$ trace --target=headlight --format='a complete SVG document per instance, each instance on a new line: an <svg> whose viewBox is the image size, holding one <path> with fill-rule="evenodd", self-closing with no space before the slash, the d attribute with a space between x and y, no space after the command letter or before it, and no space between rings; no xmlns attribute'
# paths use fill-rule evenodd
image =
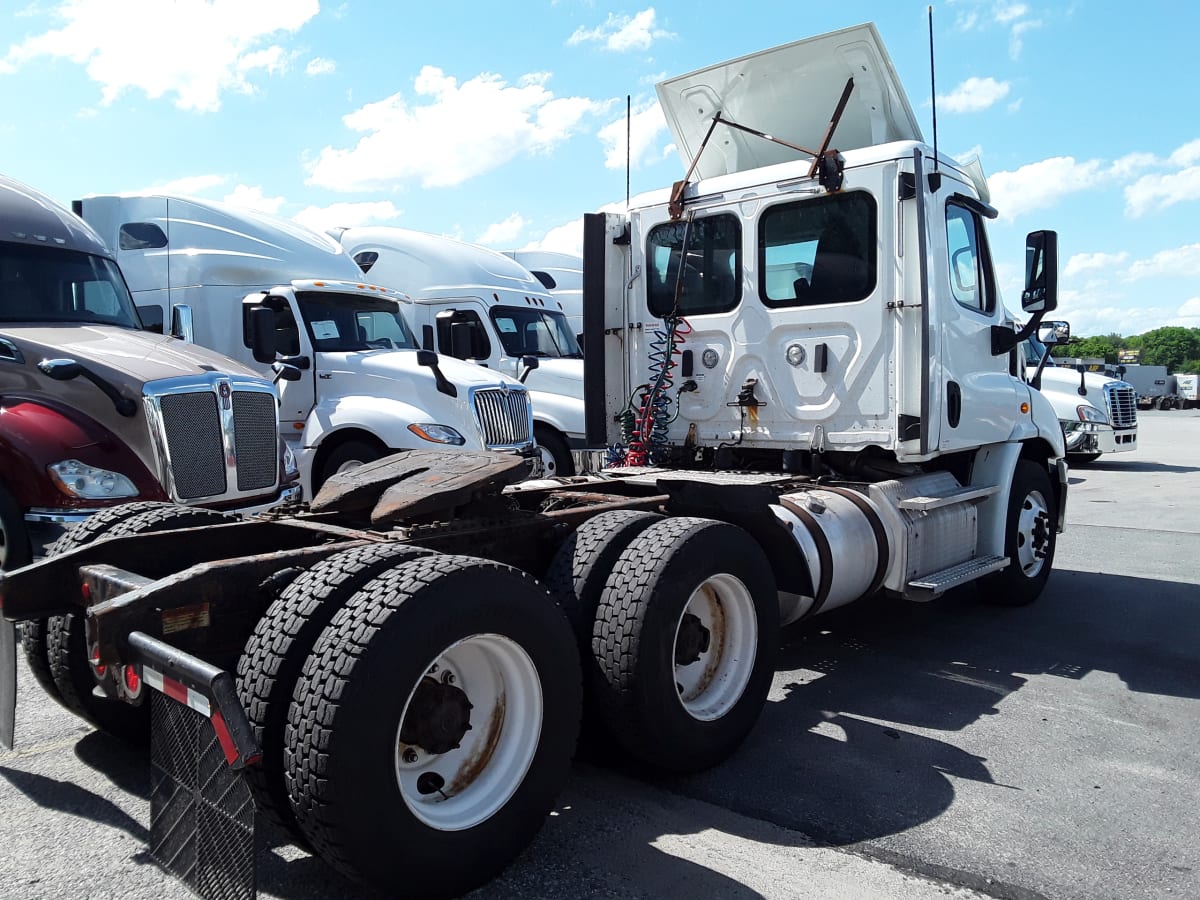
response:
<svg viewBox="0 0 1200 900"><path fill-rule="evenodd" d="M290 481L299 476L298 464L295 455L289 445L281 439L280 444L281 449L284 481Z"/></svg>
<svg viewBox="0 0 1200 900"><path fill-rule="evenodd" d="M1096 407L1084 404L1077 407L1077 413L1080 421L1096 424L1109 424L1109 420L1107 415Z"/></svg>
<svg viewBox="0 0 1200 900"><path fill-rule="evenodd" d="M77 460L69 459L52 464L47 467L50 477L59 490L70 497L95 500L115 498L134 497L138 495L138 491L129 478L119 473L89 466Z"/></svg>
<svg viewBox="0 0 1200 900"><path fill-rule="evenodd" d="M425 440L436 443L460 446L466 442L464 437L454 428L439 424L415 423L407 426L410 431Z"/></svg>

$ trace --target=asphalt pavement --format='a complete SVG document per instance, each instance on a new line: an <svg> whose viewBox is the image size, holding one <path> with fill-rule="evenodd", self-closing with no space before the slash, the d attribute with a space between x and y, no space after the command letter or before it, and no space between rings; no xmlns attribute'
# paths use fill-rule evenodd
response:
<svg viewBox="0 0 1200 900"><path fill-rule="evenodd" d="M482 898L734 898L881 897L1119 898L1200 896L1200 844L1195 840L1200 769L1200 411L1142 413L1138 451L1108 456L1072 472L1067 532L1060 537L1055 571L1042 598L1029 608L999 609L980 604L969 587L923 605L873 600L830 613L788 633L767 709L749 740L729 762L703 775L646 782L621 771L600 747L576 766L566 790L537 840L501 878L472 895ZM191 896L150 862L146 854L149 778L144 757L80 723L42 695L22 663L16 751L0 753L0 897L173 899ZM259 858L260 897L292 900L364 896L317 861L268 830Z"/></svg>

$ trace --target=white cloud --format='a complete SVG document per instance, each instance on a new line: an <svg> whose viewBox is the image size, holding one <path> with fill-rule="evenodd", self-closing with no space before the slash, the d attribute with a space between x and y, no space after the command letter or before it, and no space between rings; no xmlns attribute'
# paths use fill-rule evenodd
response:
<svg viewBox="0 0 1200 900"><path fill-rule="evenodd" d="M1191 166L1174 173L1144 175L1132 184L1125 187L1126 213L1134 218L1138 218L1151 211L1161 210L1180 202L1200 199L1200 166Z"/></svg>
<svg viewBox="0 0 1200 900"><path fill-rule="evenodd" d="M101 86L101 104L110 105L126 90L140 90L153 100L171 94L177 107L190 110L211 111L219 110L223 92L253 93L253 75L280 71L286 64L286 53L280 45L267 43L277 35L296 32L319 12L319 0L260 0L251 4L234 0L126 0L119 15L114 13L112 0L68 0L53 11L63 26L36 34L12 45L0 63L0 74L13 73L36 58L64 59L84 67L89 77Z"/></svg>
<svg viewBox="0 0 1200 900"><path fill-rule="evenodd" d="M1028 12L1028 7L1022 3L1001 6L994 11L994 18L997 23L1004 24L1023 18Z"/></svg>
<svg viewBox="0 0 1200 900"><path fill-rule="evenodd" d="M563 224L552 228L541 238L530 242L519 249L523 251L539 250L560 252L582 257L583 253L583 216L581 215ZM605 204L596 212L625 212L626 208L624 200Z"/></svg>
<svg viewBox="0 0 1200 900"><path fill-rule="evenodd" d="M1160 251L1148 259L1136 260L1128 269L1127 278L1132 281L1153 277L1166 276L1193 277L1200 276L1200 242L1176 248Z"/></svg>
<svg viewBox="0 0 1200 900"><path fill-rule="evenodd" d="M277 214L286 201L284 197L265 197L261 186L248 186L240 183L235 189L223 198L224 202L237 206L272 214Z"/></svg>
<svg viewBox="0 0 1200 900"><path fill-rule="evenodd" d="M999 172L989 178L993 203L1004 220L1010 221L1020 215L1039 209L1050 208L1065 196L1096 186L1111 178L1111 170L1097 160L1080 162L1069 156L1051 158L1023 166L1012 172Z"/></svg>
<svg viewBox="0 0 1200 900"><path fill-rule="evenodd" d="M392 223L402 215L403 211L389 201L365 201L363 202L337 202L324 207L310 205L291 217L293 220L315 231L324 232L330 228L351 227L380 223Z"/></svg>
<svg viewBox="0 0 1200 900"><path fill-rule="evenodd" d="M308 183L341 191L388 188L405 181L418 180L426 187L454 186L498 167L521 155L546 152L574 135L586 117L602 112L607 106L583 97L556 98L544 85L549 76L539 72L524 76L517 85L509 85L496 74L483 73L461 84L438 68L425 65L414 82L414 94L425 102L413 103L399 93L361 107L342 118L348 129L364 134L351 149L324 147L311 165Z"/></svg>
<svg viewBox="0 0 1200 900"><path fill-rule="evenodd" d="M961 113L982 111L997 103L1009 94L1010 86L1008 82L999 82L990 77L985 78L971 77L962 82L950 94L938 96L939 107L949 112Z"/></svg>
<svg viewBox="0 0 1200 900"><path fill-rule="evenodd" d="M1169 164L1182 167L1190 166L1200 161L1200 138L1183 145L1175 150L1168 159Z"/></svg>
<svg viewBox="0 0 1200 900"><path fill-rule="evenodd" d="M629 156L632 167L636 168L645 163L656 161L662 158L662 153L656 147L659 136L667 131L667 126L661 107L655 99L632 109L628 129ZM611 169L624 169L626 162L627 132L626 120L623 116L599 129L598 136L605 148L605 167Z"/></svg>
<svg viewBox="0 0 1200 900"><path fill-rule="evenodd" d="M488 246L506 246L512 244L528 223L519 213L513 213L501 222L489 224L476 239L476 243Z"/></svg>
<svg viewBox="0 0 1200 900"><path fill-rule="evenodd" d="M1040 20L1026 20L1017 22L1013 25L1010 32L1009 47L1009 54L1011 59L1015 60L1019 58L1023 49L1023 41L1025 33L1034 29L1041 27L1042 23Z"/></svg>
<svg viewBox="0 0 1200 900"><path fill-rule="evenodd" d="M1128 259L1129 254L1123 251L1113 254L1100 252L1075 254L1070 257L1063 271L1064 277L1070 277L1087 271L1098 270L1106 270L1110 272L1123 265Z"/></svg>
<svg viewBox="0 0 1200 900"><path fill-rule="evenodd" d="M604 24L591 29L579 28L567 39L567 46L573 46L588 42L600 43L607 50L618 52L649 49L655 40L676 37L673 33L658 27L656 23L656 11L652 6L632 16L609 14Z"/></svg>
<svg viewBox="0 0 1200 900"><path fill-rule="evenodd" d="M332 60L320 57L315 57L307 63L305 71L308 76L317 76L330 74L336 71L336 63Z"/></svg>
<svg viewBox="0 0 1200 900"><path fill-rule="evenodd" d="M1200 327L1200 295L1186 300L1179 308L1168 324L1189 327Z"/></svg>

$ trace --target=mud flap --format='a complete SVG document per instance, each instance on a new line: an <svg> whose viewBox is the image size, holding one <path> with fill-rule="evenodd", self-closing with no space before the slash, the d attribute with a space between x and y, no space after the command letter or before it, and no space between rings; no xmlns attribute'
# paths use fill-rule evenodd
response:
<svg viewBox="0 0 1200 900"><path fill-rule="evenodd" d="M0 618L0 746L7 750L13 749L15 730L15 717L17 686L16 624L6 619Z"/></svg>
<svg viewBox="0 0 1200 900"><path fill-rule="evenodd" d="M231 767L210 720L189 707L153 691L151 695L153 721L151 754L152 775L150 851L154 861L205 900L253 900L256 894L254 803L242 770Z"/></svg>

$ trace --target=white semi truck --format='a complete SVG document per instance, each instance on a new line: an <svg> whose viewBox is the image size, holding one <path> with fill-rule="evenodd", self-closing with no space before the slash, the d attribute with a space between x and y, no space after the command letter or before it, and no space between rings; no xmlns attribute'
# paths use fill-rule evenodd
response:
<svg viewBox="0 0 1200 900"><path fill-rule="evenodd" d="M1074 464L1085 465L1098 459L1104 453L1129 452L1137 449L1137 391L1129 383L1094 370L1102 368L1104 360L1052 356L1053 347L1040 340L1053 330L1059 343L1069 340L1069 323L1058 322L1055 329L1042 329L1042 335L1031 334L1023 344L1021 351L1029 380L1053 406L1064 434L1068 460Z"/></svg>
<svg viewBox="0 0 1200 900"><path fill-rule="evenodd" d="M1052 231L1029 234L1022 308L1031 321L1019 334L1004 319L983 222L993 214L976 176L926 145L874 27L867 24L736 60L659 85L659 97L690 172L676 187L636 199L627 213L585 216L584 297L589 437L608 443L615 468L596 476L519 483L511 456L411 451L332 477L304 514L88 542L0 580L8 623L71 610L88 616L88 655L114 675L113 704L154 698L156 747L157 777L201 812L152 806L151 844L168 832L195 849L185 879L227 885L253 871L253 808L273 817L341 872L394 894L453 895L488 880L533 838L566 776L582 710L610 749L657 771L690 772L719 763L741 743L766 704L782 626L882 591L900 600L929 600L955 588L1007 606L1035 601L1049 578L1068 493L1063 433L1051 406L1021 375L1016 348L1056 304L1057 241ZM235 803L240 778L255 800Z"/></svg>
<svg viewBox="0 0 1200 900"><path fill-rule="evenodd" d="M330 232L372 282L404 292L414 302L406 311L418 328L430 327L439 353L487 367L521 381L529 391L534 421L534 436L545 476L569 476L576 472L572 452L585 449L582 358L576 335L560 303L528 269L508 257L484 247L433 234L391 226L367 226L339 229Z"/></svg>
<svg viewBox="0 0 1200 900"><path fill-rule="evenodd" d="M170 326L181 337L215 349L265 371L276 357L300 368L299 378L281 383L281 433L298 458L306 496L311 497L331 474L404 448L503 449L533 455L533 439L528 391L515 379L425 351L405 318L405 297L363 281L363 272L333 239L280 217L195 198L158 194L89 196L75 203L75 211L107 240L123 269L143 320ZM272 359L255 359L253 335L256 320L274 334ZM268 312L263 318L252 314L257 308Z"/></svg>

